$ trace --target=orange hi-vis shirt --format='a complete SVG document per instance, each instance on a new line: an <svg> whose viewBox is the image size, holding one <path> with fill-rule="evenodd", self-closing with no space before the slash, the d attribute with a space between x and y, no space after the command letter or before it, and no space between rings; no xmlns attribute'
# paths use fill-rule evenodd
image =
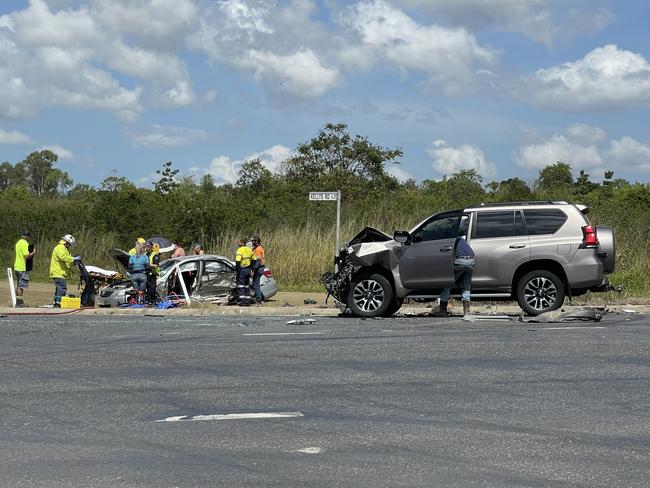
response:
<svg viewBox="0 0 650 488"><path fill-rule="evenodd" d="M260 245L258 245L258 246L254 248L254 252L257 257L258 261L258 265L265 265L265 249Z"/></svg>

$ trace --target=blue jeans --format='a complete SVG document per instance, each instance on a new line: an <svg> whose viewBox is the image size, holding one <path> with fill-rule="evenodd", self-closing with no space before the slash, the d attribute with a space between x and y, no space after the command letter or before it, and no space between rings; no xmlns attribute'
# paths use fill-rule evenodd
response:
<svg viewBox="0 0 650 488"><path fill-rule="evenodd" d="M147 279L147 275L143 272L135 272L131 274L132 285L134 290L142 292L146 291Z"/></svg>
<svg viewBox="0 0 650 488"><path fill-rule="evenodd" d="M259 301L263 300L260 283L262 273L263 275L264 266L261 266L253 271L252 287L255 293L256 300Z"/></svg>
<svg viewBox="0 0 650 488"><path fill-rule="evenodd" d="M455 258L453 262L455 277L455 284L462 289L462 301L470 301L471 280L475 263L474 258ZM445 288L441 291L440 298L440 302L448 302L451 290L451 288Z"/></svg>

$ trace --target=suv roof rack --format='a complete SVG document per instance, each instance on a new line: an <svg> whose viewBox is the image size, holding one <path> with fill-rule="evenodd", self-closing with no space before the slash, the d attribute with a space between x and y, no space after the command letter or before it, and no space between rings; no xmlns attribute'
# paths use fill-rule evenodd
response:
<svg viewBox="0 0 650 488"><path fill-rule="evenodd" d="M537 205L549 204L556 205L564 205L569 204L565 201L558 201L547 200L543 201L524 201L502 202L495 202L483 203L467 207L468 208L496 207L502 206Z"/></svg>

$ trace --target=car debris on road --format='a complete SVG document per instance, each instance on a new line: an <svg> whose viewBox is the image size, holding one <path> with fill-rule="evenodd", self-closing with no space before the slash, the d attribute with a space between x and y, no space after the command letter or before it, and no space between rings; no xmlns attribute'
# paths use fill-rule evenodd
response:
<svg viewBox="0 0 650 488"><path fill-rule="evenodd" d="M286 325L309 325L314 323L317 321L314 319L294 319L296 320L291 320L287 322L286 321Z"/></svg>

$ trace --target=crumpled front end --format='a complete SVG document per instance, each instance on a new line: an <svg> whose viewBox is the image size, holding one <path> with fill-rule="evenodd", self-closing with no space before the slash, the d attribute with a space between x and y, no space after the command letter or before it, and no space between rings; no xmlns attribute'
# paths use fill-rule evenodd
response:
<svg viewBox="0 0 650 488"><path fill-rule="evenodd" d="M380 231L367 227L351 240L340 251L334 260L334 271L325 273L321 278L321 282L325 285L328 295L335 299L338 307L344 312L347 307L347 300L348 286L352 278L359 270L381 264L387 261L386 253L398 244L388 235Z"/></svg>

